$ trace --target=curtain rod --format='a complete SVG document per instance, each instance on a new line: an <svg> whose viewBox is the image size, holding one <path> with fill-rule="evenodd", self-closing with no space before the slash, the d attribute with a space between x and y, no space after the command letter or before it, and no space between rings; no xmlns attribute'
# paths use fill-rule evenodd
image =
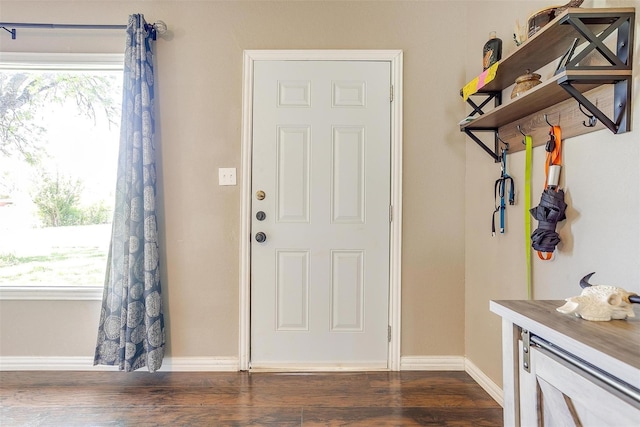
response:
<svg viewBox="0 0 640 427"><path fill-rule="evenodd" d="M108 30L113 29L126 29L128 25L109 25L73 24L59 24L37 23L8 23L0 22L0 28L10 33L13 40L16 40L16 28L34 28L57 29L104 29ZM146 24L145 28L152 31L152 35L154 40L156 39L156 33L163 34L166 32L167 28L166 24L162 21L158 21L152 24Z"/></svg>

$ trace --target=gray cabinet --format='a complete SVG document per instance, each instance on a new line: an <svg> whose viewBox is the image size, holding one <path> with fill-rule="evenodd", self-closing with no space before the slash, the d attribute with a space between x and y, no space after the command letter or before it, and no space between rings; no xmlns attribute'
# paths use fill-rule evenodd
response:
<svg viewBox="0 0 640 427"><path fill-rule="evenodd" d="M640 423L640 317L606 322L592 322L557 312L556 308L562 306L564 301L491 301L490 310L502 317L504 415L505 426L588 426L637 427Z"/></svg>

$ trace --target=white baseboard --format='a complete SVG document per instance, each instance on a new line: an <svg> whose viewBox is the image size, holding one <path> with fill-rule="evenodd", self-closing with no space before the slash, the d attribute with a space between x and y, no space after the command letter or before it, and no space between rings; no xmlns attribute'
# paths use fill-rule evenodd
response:
<svg viewBox="0 0 640 427"><path fill-rule="evenodd" d="M0 371L16 371L20 370L29 371L37 370L52 371L118 371L117 366L107 366L103 365L93 366L93 357L9 357L5 356L0 358ZM226 358L216 357L166 357L159 371L163 372L198 371L237 371L239 366L237 358L233 357Z"/></svg>
<svg viewBox="0 0 640 427"><path fill-rule="evenodd" d="M462 356L405 356L400 358L400 370L427 371L463 371L465 368L465 358Z"/></svg>
<svg viewBox="0 0 640 427"><path fill-rule="evenodd" d="M211 372L224 371L239 371L239 361L237 357L183 357L173 358L169 357L164 359L163 365L160 371L187 372L207 371Z"/></svg>
<svg viewBox="0 0 640 427"><path fill-rule="evenodd" d="M503 389L490 379L490 378L472 362L468 359L465 358L465 371L488 393L499 405L504 406Z"/></svg>
<svg viewBox="0 0 640 427"><path fill-rule="evenodd" d="M427 371L465 371L499 404L503 407L503 390L498 386L481 370L472 362L468 359L462 356L407 356L401 357L400 370Z"/></svg>

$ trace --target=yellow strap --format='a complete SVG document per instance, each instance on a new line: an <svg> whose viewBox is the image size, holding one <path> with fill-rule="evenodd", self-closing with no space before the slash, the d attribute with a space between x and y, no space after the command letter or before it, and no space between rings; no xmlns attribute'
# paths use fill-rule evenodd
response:
<svg viewBox="0 0 640 427"><path fill-rule="evenodd" d="M525 158L525 178L524 195L525 237L525 248L527 272L527 297L530 301L533 297L532 280L531 238L531 216L530 212L531 204L531 183L532 161L532 137L529 135L525 135L524 140L526 153Z"/></svg>

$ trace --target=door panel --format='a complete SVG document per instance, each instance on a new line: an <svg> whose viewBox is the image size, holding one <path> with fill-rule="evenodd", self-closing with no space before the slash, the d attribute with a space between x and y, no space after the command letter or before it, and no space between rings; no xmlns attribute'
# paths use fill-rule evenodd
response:
<svg viewBox="0 0 640 427"><path fill-rule="evenodd" d="M276 276L277 308L277 320L276 331L308 331L309 296L309 251L290 251L276 250L277 269Z"/></svg>
<svg viewBox="0 0 640 427"><path fill-rule="evenodd" d="M331 287L332 293L331 303L332 323L332 331L364 332L364 321L363 317L364 311L364 250L354 251L332 251L332 261L331 265L332 275Z"/></svg>
<svg viewBox="0 0 640 427"><path fill-rule="evenodd" d="M334 223L364 223L364 199L365 195L364 186L364 141L364 127L339 127L333 129L333 139L332 190L331 194L332 210L332 219Z"/></svg>
<svg viewBox="0 0 640 427"><path fill-rule="evenodd" d="M297 127L278 127L277 136L277 161L276 170L278 187L277 192L277 217L279 223L294 222L309 223L309 196L310 138L311 130L307 125Z"/></svg>
<svg viewBox="0 0 640 427"><path fill-rule="evenodd" d="M339 366L386 367L388 345L390 158L390 63L357 61L257 61L254 67L252 193L265 192L264 199L253 198L252 207L251 280L251 367L335 367ZM266 240L258 243L254 238L259 231L266 234ZM261 221L255 216L259 210L267 214Z"/></svg>

